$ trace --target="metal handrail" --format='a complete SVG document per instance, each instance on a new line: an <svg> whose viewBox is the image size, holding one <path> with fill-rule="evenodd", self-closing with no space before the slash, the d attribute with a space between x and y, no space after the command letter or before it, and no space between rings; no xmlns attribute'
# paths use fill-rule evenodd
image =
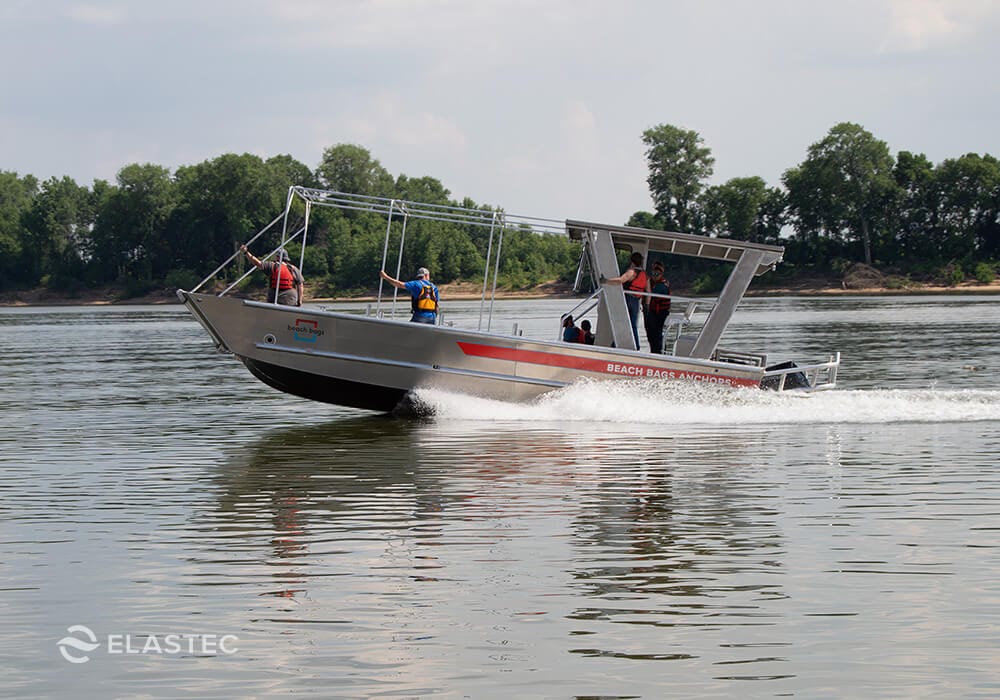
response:
<svg viewBox="0 0 1000 700"><path fill-rule="evenodd" d="M557 334L557 340L561 340L561 328L567 317L572 316L576 320L580 318L584 318L599 302L599 298L604 292L604 288L599 288L580 302L568 312L560 316L560 330ZM589 304L582 314L578 314L578 309Z"/></svg>
<svg viewBox="0 0 1000 700"><path fill-rule="evenodd" d="M410 218L415 218L488 227L492 226L494 213L499 212L506 227L525 226L537 231L555 234L567 235L565 221L547 218L512 214L498 210L434 204L382 197L321 190L299 186L290 188L304 200L312 201L314 205L333 207L341 209L389 214L392 201L398 205L403 204L407 207Z"/></svg>
<svg viewBox="0 0 1000 700"><path fill-rule="evenodd" d="M219 272L223 269L239 255L240 249L238 248L235 252L193 288L190 292L196 292ZM258 239L272 227L284 218L284 211L243 245L248 246Z"/></svg>
<svg viewBox="0 0 1000 700"><path fill-rule="evenodd" d="M236 280L216 296L223 297L254 272L256 268L252 267L245 272ZM262 262L269 259L284 247L284 242L271 251L265 256L261 258ZM291 236L287 238L285 242L289 242L294 241L297 237L305 232L307 226L303 226ZM245 244L247 247L261 235L259 233ZM227 260L226 264L235 258L239 251ZM199 287L206 281L212 277L211 276L197 286ZM192 291L198 291L196 286ZM219 269L223 269L221 265Z"/></svg>
<svg viewBox="0 0 1000 700"><path fill-rule="evenodd" d="M780 377L776 391L783 391L786 378L792 374L800 373L806 376L808 386L805 391L817 391L834 387L841 357L839 350L827 362L801 366L790 367L765 371L762 377ZM820 378L821 373L827 374L825 380L821 385Z"/></svg>

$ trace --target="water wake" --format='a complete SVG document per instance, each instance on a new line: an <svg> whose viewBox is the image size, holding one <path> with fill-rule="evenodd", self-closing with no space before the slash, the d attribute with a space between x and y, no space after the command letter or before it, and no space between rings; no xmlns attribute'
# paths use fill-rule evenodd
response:
<svg viewBox="0 0 1000 700"><path fill-rule="evenodd" d="M516 404L430 390L420 391L417 397L438 419L489 421L597 421L617 423L682 424L803 424L860 423L1000 421L1000 390L834 390L809 395L726 388L683 382L606 382L582 382L544 395L532 403Z"/></svg>

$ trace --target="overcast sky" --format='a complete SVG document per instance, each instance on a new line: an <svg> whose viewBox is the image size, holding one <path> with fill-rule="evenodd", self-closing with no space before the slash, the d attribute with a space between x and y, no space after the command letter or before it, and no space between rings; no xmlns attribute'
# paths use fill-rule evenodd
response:
<svg viewBox="0 0 1000 700"><path fill-rule="evenodd" d="M1000 154L1000 2L993 0L691 0L239 0L183 0L79 3L66 0L0 0L0 169L44 178L66 175L87 186L96 178L112 180L124 164L152 162L173 169L228 153L289 154L315 169L326 147L340 143L362 144L394 175L437 177L457 200L467 196L524 215L622 223L635 211L652 209L641 133L664 122L698 132L716 159L713 183L757 174L772 185L839 121L857 122L897 151L923 152L935 163L970 152Z"/></svg>

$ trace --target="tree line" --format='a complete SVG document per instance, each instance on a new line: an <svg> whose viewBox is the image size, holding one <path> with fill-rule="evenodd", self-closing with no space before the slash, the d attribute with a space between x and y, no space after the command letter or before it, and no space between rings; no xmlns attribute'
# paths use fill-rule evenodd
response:
<svg viewBox="0 0 1000 700"><path fill-rule="evenodd" d="M289 184L490 210L469 200L454 202L440 181L432 177L392 176L364 147L342 144L327 148L315 171L287 154L266 159L250 154L227 154L174 172L155 164L131 164L121 168L114 184L99 179L89 189L64 176L40 182L32 176L0 171L0 285L10 290L37 287L72 295L90 288L117 285L129 297L165 287L190 288L284 210ZM354 294L377 286L386 222L376 214L315 208L311 215L304 266L311 295ZM407 275L420 266L430 267L439 282L482 278L489 241L487 229L415 220L408 225L403 271ZM569 279L578 259L578 248L563 238L514 229L505 235L501 283L507 287L533 286L562 276ZM253 247L260 255L274 248L282 239L278 226ZM293 261L299 258L300 248L288 245ZM240 270L227 270L220 274L234 277ZM264 284L256 275L249 283Z"/></svg>
<svg viewBox="0 0 1000 700"><path fill-rule="evenodd" d="M699 133L663 123L642 133L654 211L636 211L626 224L649 228L700 233L786 246L785 274L838 274L856 261L917 278L942 278L953 284L969 276L991 282L1000 258L1000 163L990 155L967 154L935 165L922 155L901 151L894 158L887 145L857 124L841 123L809 148L804 161L783 173L781 186L770 186L758 176L735 178L721 185L709 185L715 161ZM361 145L340 144L327 148L315 170L285 154L265 159L249 154L225 154L202 163L170 170L155 164L126 164L113 183L98 179L88 188L67 177L39 181L35 176L0 170L0 284L5 289L45 288L68 295L111 285L130 297L168 286L189 288L283 210L289 184L489 210L467 198L457 202L435 177L393 176ZM381 262L386 222L377 215L321 208L312 212L305 266L311 295L346 295L373 289ZM421 221L409 224L403 272L424 264L439 282L482 279L489 233L476 227ZM580 250L566 239L513 229L504 238L500 285L519 289L555 279L572 280ZM708 292L717 282L706 272L694 285ZM268 249L279 242L277 230L258 245ZM696 263L678 269L700 272Z"/></svg>
<svg viewBox="0 0 1000 700"><path fill-rule="evenodd" d="M835 125L824 138L810 146L803 162L783 172L781 187L769 187L761 177L739 177L717 186L707 185L715 162L699 133L663 123L642 133L649 170L647 181L656 211L638 211L628 223L649 228L695 232L785 246L784 275L811 273L839 275L856 262L916 280L954 284L971 277L985 283L994 280L1000 258L1000 163L994 156L971 153L934 164L925 155L902 151L893 157L887 144L857 124L846 122Z"/></svg>

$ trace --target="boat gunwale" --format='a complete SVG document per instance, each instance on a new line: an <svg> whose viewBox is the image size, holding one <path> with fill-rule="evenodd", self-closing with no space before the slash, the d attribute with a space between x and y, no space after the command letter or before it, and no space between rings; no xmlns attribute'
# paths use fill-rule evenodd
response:
<svg viewBox="0 0 1000 700"><path fill-rule="evenodd" d="M654 354L637 350L580 344L569 344L561 341L510 335L504 333L467 328L457 328L448 326L423 324L415 324L407 320L398 319L376 318L365 315L305 307L293 307L247 299L242 299L228 295L224 297L208 294L185 292L190 295L222 299L237 300L246 306L298 313L303 312L330 318L340 318L345 320L376 324L391 324L422 332L435 332L452 335L472 335L480 337L493 338L522 343L540 344L563 351L559 354L574 355L582 351L587 354L609 353L633 360L672 362L715 369L737 369L763 375L765 368L750 365L667 354Z"/></svg>

